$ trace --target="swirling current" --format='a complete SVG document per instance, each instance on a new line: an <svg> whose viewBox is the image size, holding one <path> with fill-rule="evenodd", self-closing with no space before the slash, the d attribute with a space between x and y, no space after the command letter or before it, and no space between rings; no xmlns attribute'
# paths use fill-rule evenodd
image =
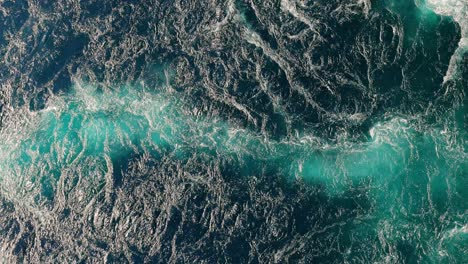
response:
<svg viewBox="0 0 468 264"><path fill-rule="evenodd" d="M0 263L468 263L468 176L466 94L468 83L468 2L461 0L125 0L0 0Z"/></svg>

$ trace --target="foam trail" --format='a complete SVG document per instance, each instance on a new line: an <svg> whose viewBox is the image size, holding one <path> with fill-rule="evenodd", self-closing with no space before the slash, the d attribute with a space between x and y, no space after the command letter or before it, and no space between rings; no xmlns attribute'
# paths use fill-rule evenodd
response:
<svg viewBox="0 0 468 264"><path fill-rule="evenodd" d="M181 154L188 151L199 152L206 152L211 155L226 156L252 157L259 162L270 161L279 164L285 174L320 182L330 186L329 193L338 193L348 185L347 179L353 184L365 178L373 177L385 181L388 177L380 175L382 171L396 175L401 174L411 156L420 148L433 149L446 140L447 134L443 138L437 131L434 141L430 141L414 146L413 142L425 138L403 118L394 118L374 126L369 132L371 139L367 142L347 143L331 145L319 138L308 135L286 141L277 141L269 140L243 129L235 128L224 122L193 117L182 112L181 107L174 99L168 99L166 95L157 95L133 88L124 87L117 92L102 92L88 85L77 84L70 95L51 99L47 108L39 112L26 114L15 119L1 130L4 141L0 146L3 154L0 163L3 174L2 179L23 177L29 174L22 171L32 167L42 170L45 164L58 173L71 163L80 164L87 156L97 157L108 156L112 159L134 152L147 153L158 156L174 152ZM10 127L20 121L25 125L17 129ZM24 132L16 133L6 133L19 130ZM345 185L338 188L336 184ZM253 167L260 165L254 162Z"/></svg>

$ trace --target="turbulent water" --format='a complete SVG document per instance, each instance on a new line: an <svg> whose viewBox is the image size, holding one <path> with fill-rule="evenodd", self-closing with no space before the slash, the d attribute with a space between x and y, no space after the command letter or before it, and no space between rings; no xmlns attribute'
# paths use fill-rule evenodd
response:
<svg viewBox="0 0 468 264"><path fill-rule="evenodd" d="M267 0L147 1L125 0L66 0L54 1L0 0L0 262L10 263L336 263L468 263L468 176L466 91L468 86L468 4L461 0Z"/></svg>

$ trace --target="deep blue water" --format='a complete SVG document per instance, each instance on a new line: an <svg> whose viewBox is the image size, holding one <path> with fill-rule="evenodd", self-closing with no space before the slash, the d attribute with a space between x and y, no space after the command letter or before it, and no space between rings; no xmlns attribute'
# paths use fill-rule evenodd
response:
<svg viewBox="0 0 468 264"><path fill-rule="evenodd" d="M364 0L300 1L296 0L122 1L47 1L5 0L0 5L0 263L432 263L466 263L468 178L466 89L468 85L467 3L456 0Z"/></svg>

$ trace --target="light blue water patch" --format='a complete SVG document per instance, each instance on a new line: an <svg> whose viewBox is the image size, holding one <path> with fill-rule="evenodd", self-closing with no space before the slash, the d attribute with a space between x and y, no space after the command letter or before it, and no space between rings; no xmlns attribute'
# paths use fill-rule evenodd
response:
<svg viewBox="0 0 468 264"><path fill-rule="evenodd" d="M351 143L344 143L340 145L329 145L320 139L308 136L287 141L273 141L245 130L232 127L225 122L190 116L182 113L182 108L175 100L165 95L157 95L134 88L122 87L114 91L103 92L89 85L76 85L72 93L68 96L53 98L45 110L30 115L26 134L10 135L9 144L3 144L2 149L10 155L4 155L2 159L3 177L27 177L24 173L7 169L13 167L17 168L36 167L40 170L37 177L43 173L46 178L45 166L55 171L54 175L59 176L61 170L72 163L77 164L85 157L100 157L107 156L112 159L132 153L147 153L158 156L175 153L182 157L187 153L207 153L215 158L233 156L253 160L245 163L246 171L255 172L262 162L278 167L283 174L301 178L326 185L330 194L338 194L364 180L372 180L375 186L380 186L405 175L425 169L418 167L432 165L437 168L444 168L446 155L454 154L446 151L443 140L444 136L424 133L416 131L406 119L394 118L382 123L378 123L369 131L370 137L369 142ZM8 175L14 172L19 176Z"/></svg>

